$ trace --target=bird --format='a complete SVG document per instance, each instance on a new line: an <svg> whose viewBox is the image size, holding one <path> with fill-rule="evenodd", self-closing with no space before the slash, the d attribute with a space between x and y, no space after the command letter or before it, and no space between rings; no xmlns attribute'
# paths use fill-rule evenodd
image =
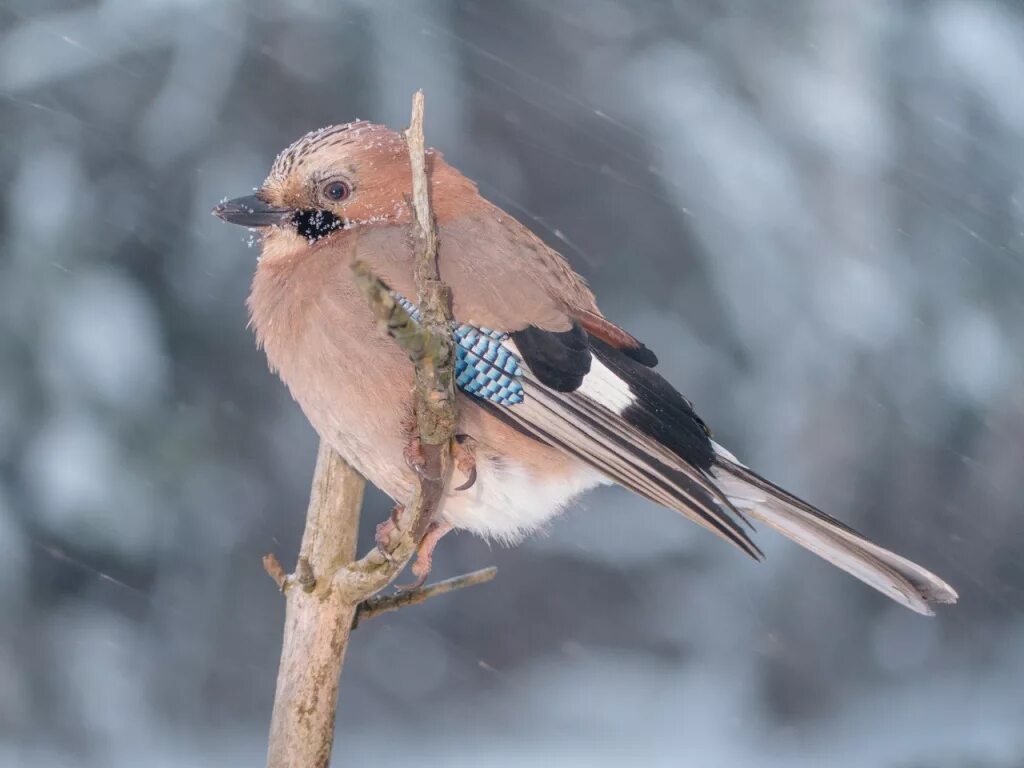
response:
<svg viewBox="0 0 1024 768"><path fill-rule="evenodd" d="M933 604L956 603L957 591L933 573L875 543L848 526L756 473L720 444L687 398L657 372L657 354L602 314L589 287L567 260L511 215L483 197L472 182L431 147L426 154L429 194L436 222L440 279L450 287L455 354L457 424L453 450L461 476L446 489L440 510L419 545L412 569L421 584L431 567L435 546L452 529L512 545L544 526L586 490L613 483L683 515L757 560L764 556L754 539L754 523L764 524L917 613L933 615ZM403 134L380 124L357 120L311 131L283 150L254 194L222 202L212 212L221 219L258 232L260 252L247 304L257 343L322 440L400 507L417 488L417 465L410 457L414 365L394 340L378 333L376 319L352 278L352 260L363 261L416 320L410 157Z"/></svg>

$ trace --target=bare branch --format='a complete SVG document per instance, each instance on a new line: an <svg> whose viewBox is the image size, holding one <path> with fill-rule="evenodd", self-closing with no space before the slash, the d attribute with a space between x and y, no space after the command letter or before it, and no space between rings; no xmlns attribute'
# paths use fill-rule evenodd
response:
<svg viewBox="0 0 1024 768"><path fill-rule="evenodd" d="M366 482L323 441L319 450L296 575L280 578L284 571L273 555L264 558L265 566L286 593L285 628L270 730L267 764L270 768L290 768L294 766L326 768L331 754L339 677L356 608L331 586L330 580L317 580L317 573L331 573L355 556L359 516ZM303 588L290 588L293 583Z"/></svg>
<svg viewBox="0 0 1024 768"><path fill-rule="evenodd" d="M435 355L427 355L417 367L417 413L420 438L424 444L449 444L453 436L456 420L454 405L455 389L452 363L454 351L450 334L453 321L450 290L441 280L438 261L438 244L435 222L431 207L423 127L424 97L422 91L414 93L410 126L404 133L409 150L412 178L413 206L417 225L415 229L416 253L414 261L414 277L418 292L419 308L424 328L437 337L438 347Z"/></svg>
<svg viewBox="0 0 1024 768"><path fill-rule="evenodd" d="M370 598L359 605L357 610L353 628L366 621L379 615L406 607L420 604L434 597L491 581L497 575L497 567L491 566L486 568L414 589L385 596L378 595Z"/></svg>
<svg viewBox="0 0 1024 768"><path fill-rule="evenodd" d="M436 234L430 201L429 185L426 168L426 153L424 127L424 95L419 89L413 96L410 126L404 133L409 151L412 179L413 206L417 227L417 234L420 242L414 269L414 278L421 294L418 298L420 305L425 303L424 297L425 289L431 281L438 282L440 278L437 260L437 250ZM424 318L428 324L445 322L447 308L433 307L434 315Z"/></svg>

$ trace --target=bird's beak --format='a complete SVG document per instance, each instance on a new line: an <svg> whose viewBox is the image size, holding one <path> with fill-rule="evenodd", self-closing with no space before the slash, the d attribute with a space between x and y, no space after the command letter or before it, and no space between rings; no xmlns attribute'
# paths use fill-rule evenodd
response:
<svg viewBox="0 0 1024 768"><path fill-rule="evenodd" d="M252 228L286 224L290 223L295 213L294 209L278 207L270 205L254 195L227 200L214 208L212 213L223 221Z"/></svg>

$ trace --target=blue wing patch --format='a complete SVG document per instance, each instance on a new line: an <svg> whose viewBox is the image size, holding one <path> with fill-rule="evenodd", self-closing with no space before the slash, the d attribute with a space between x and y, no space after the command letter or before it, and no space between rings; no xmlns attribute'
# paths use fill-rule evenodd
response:
<svg viewBox="0 0 1024 768"><path fill-rule="evenodd" d="M456 385L466 393L497 404L510 406L523 402L525 395L520 379L522 373L519 357L501 343L509 338L508 334L485 328L462 324L453 329L456 356L455 365ZM417 306L401 295L393 293L395 299L418 323L421 317Z"/></svg>

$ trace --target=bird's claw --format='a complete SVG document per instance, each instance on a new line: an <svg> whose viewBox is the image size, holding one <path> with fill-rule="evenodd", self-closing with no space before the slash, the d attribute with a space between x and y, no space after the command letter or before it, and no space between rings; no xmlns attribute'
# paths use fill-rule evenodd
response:
<svg viewBox="0 0 1024 768"><path fill-rule="evenodd" d="M467 477L466 481L453 489L459 491L467 490L475 485L477 478L476 462L474 449L475 441L472 437L464 434L458 434L452 442L452 455L454 459L456 468Z"/></svg>
<svg viewBox="0 0 1024 768"><path fill-rule="evenodd" d="M414 575L416 576L416 580L410 583L395 585L396 591L400 593L413 591L423 586L429 575L429 569L425 572L418 574L415 573L415 566L419 561L417 560L413 567Z"/></svg>
<svg viewBox="0 0 1024 768"><path fill-rule="evenodd" d="M467 480L459 486L455 487L454 491L462 491L470 489L476 483L477 477L477 471L474 464L469 470Z"/></svg>

